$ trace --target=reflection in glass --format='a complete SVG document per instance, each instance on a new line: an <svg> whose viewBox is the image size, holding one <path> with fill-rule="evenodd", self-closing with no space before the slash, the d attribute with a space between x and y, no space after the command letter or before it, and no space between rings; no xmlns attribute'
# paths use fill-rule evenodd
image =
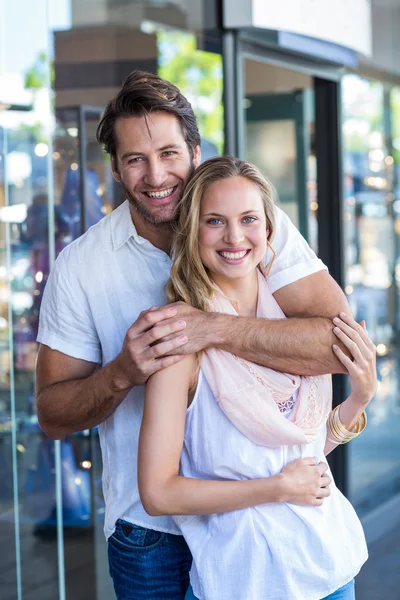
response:
<svg viewBox="0 0 400 600"><path fill-rule="evenodd" d="M0 2L0 253L0 531L3 566L9 576L9 586L1 591L1 600L14 600L17 596L17 577L20 572L21 596L39 597L33 589L40 590L40 600L54 600L64 593L71 600L108 600L114 595L108 569L103 527L104 504L101 485L101 455L96 429L70 436L60 442L62 514L64 531L65 591L62 578L59 585L57 534L56 471L55 444L40 432L34 408L34 372L39 307L50 267L53 244L56 254L119 204L123 198L112 177L109 160L95 140L96 128L105 105L118 91L124 78L135 68L155 72L179 86L192 103L199 120L203 160L223 152L222 62L220 37L217 28L216 2L192 0L171 2L156 0L105 0L94 4L92 0L73 1L21 0L16 3ZM21 47L21 31L30 31ZM15 535L16 514L20 521L20 531Z"/></svg>
<svg viewBox="0 0 400 600"><path fill-rule="evenodd" d="M34 4L23 2L26 12L21 13L21 3L1 3L0 21L5 27L1 34L0 63L3 69L0 79L0 139L0 228L2 241L0 251L0 444L2 479L0 490L0 534L3 565L9 568L10 578L0 595L6 600L25 596L34 585L46 583L42 597L49 600L58 596L58 573L56 536L45 541L39 531L41 521L48 516L55 504L54 469L54 443L44 438L38 426L34 408L34 367L37 348L36 337L40 300L49 270L49 220L48 215L49 193L49 154L51 143L49 135L52 119L49 113L49 89L47 84L49 64L46 29L46 1L40 0ZM32 34L23 53L18 33L25 27Z"/></svg>
<svg viewBox="0 0 400 600"><path fill-rule="evenodd" d="M246 59L244 63L246 88L246 96L243 100L243 112L245 124L244 157L259 167L263 174L269 178L277 190L279 204L317 252L318 235L317 224L317 210L316 159L313 146L314 130L313 85L311 77L302 73Z"/></svg>
<svg viewBox="0 0 400 600"><path fill-rule="evenodd" d="M69 243L81 235L87 229L96 223L106 214L110 213L119 203L122 199L112 177L108 158L103 152L95 138L96 129L104 108L80 106L75 108L63 107L56 110L57 123L53 143L53 151L55 186L55 206L56 250L57 254Z"/></svg>
<svg viewBox="0 0 400 600"><path fill-rule="evenodd" d="M396 304L397 289L394 279L395 269L396 243L393 215L395 205L394 172L394 162L387 145L390 140L390 131L386 130L384 115L386 100L383 85L365 80L355 75L347 75L343 82L343 123L345 188L344 216L346 292L352 309L358 321L365 320L369 334L377 347L378 359L377 363L380 386L375 399L368 409L369 425L363 435L349 445L350 474L349 479L351 499L361 515L383 502L396 490L400 489L400 466L398 432L400 421L400 408L398 388L398 364L395 344L398 327Z"/></svg>

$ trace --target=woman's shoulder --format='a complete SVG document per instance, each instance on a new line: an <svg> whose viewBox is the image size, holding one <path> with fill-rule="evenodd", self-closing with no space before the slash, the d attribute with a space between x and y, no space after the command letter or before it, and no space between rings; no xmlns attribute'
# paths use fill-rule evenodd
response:
<svg viewBox="0 0 400 600"><path fill-rule="evenodd" d="M176 386L188 383L191 384L193 380L193 374L196 370L198 366L197 354L190 354L185 356L176 362L157 371L149 377L148 382L153 381L162 382L166 384L167 382L175 384Z"/></svg>

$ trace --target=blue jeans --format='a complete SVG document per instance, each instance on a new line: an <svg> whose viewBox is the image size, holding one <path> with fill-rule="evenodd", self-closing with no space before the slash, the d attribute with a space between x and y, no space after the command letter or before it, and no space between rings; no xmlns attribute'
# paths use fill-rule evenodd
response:
<svg viewBox="0 0 400 600"><path fill-rule="evenodd" d="M183 600L189 584L189 572L192 560L189 549L182 536L160 532L134 525L123 520L118 520L114 534L108 539L108 554L110 574L113 580L117 600Z"/></svg>
<svg viewBox="0 0 400 600"><path fill-rule="evenodd" d="M321 600L355 600L355 583L354 579L342 587L323 599Z"/></svg>
<svg viewBox="0 0 400 600"><path fill-rule="evenodd" d="M336 591L323 599L321 600L355 600L354 583L354 579L351 582ZM191 586L188 589L184 600L197 600L193 593Z"/></svg>

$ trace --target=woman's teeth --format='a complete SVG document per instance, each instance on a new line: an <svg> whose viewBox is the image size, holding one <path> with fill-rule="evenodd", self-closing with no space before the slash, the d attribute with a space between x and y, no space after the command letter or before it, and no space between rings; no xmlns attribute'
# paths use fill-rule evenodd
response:
<svg viewBox="0 0 400 600"><path fill-rule="evenodd" d="M239 252L233 253L235 252L219 252L220 255L227 259L240 259L244 257L247 253L247 250Z"/></svg>

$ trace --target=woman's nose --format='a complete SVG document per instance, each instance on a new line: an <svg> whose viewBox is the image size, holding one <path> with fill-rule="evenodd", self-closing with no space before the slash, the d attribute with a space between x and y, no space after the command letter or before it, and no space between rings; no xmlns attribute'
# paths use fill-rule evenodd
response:
<svg viewBox="0 0 400 600"><path fill-rule="evenodd" d="M232 225L228 226L225 232L225 239L228 244L234 246L238 245L239 243L243 241L244 237L243 231L242 230L240 226L236 225Z"/></svg>

